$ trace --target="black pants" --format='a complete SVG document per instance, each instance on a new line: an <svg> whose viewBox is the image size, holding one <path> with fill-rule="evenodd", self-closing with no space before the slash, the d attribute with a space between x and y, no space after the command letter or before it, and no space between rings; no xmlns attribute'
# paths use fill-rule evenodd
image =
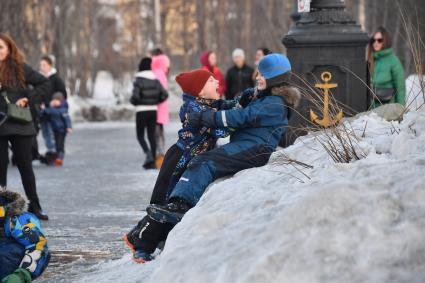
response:
<svg viewBox="0 0 425 283"><path fill-rule="evenodd" d="M150 150L154 159L156 155L156 147L155 131L157 115L157 111L141 111L136 113L136 128L137 138L144 152L146 153ZM149 141L150 149L146 141L144 137L145 133L145 127L147 130L147 136Z"/></svg>
<svg viewBox="0 0 425 283"><path fill-rule="evenodd" d="M183 151L175 144L169 148L165 155L164 160L157 178L152 194L150 204L166 204L167 200L166 199L171 177L176 167L177 163L183 155Z"/></svg>
<svg viewBox="0 0 425 283"><path fill-rule="evenodd" d="M56 149L57 157L62 160L64 159L65 151L65 141L66 133L54 132L54 134Z"/></svg>
<svg viewBox="0 0 425 283"><path fill-rule="evenodd" d="M30 202L34 204L40 206L39 201L36 190L36 185L34 172L32 166L32 152L33 136L25 136L11 135L9 136L0 136L0 186L6 186L7 184L8 151L8 143L10 142L16 163L21 176L22 183L27 197Z"/></svg>

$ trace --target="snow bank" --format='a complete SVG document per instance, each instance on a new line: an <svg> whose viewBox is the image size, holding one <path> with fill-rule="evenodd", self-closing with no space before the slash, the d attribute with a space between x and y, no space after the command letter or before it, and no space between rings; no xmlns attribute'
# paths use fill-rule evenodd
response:
<svg viewBox="0 0 425 283"><path fill-rule="evenodd" d="M423 88L422 86L421 88L421 81L419 76L414 74L415 75L410 75L406 80L406 105L411 109L415 110L419 108L420 107L425 107L425 106L423 106L425 102L425 94ZM425 79L425 75L422 81L422 83Z"/></svg>
<svg viewBox="0 0 425 283"><path fill-rule="evenodd" d="M360 117L351 123L360 140L359 148L367 157L349 164L334 164L312 134L297 140L296 144L275 154L267 166L241 171L232 178L217 182L210 187L197 206L191 210L170 234L164 252L153 262L143 265L132 264L129 256L104 264L94 273L82 278L81 282L153 282L157 283L218 282L222 283L287 282L425 282L425 110L405 114L403 122L387 122L373 113ZM282 153L307 164L314 165L313 170L289 165L280 165Z"/></svg>
<svg viewBox="0 0 425 283"><path fill-rule="evenodd" d="M76 96L70 96L68 100L70 116L74 122L94 121L98 122L109 121L128 121L134 119L135 111L135 107L129 103L129 99L132 89L132 74L124 74L122 80L114 80L111 74L105 71L100 71L95 81L94 87L93 98L84 98ZM180 107L182 103L181 95L181 91L173 78L169 85L169 109L171 118L177 118Z"/></svg>

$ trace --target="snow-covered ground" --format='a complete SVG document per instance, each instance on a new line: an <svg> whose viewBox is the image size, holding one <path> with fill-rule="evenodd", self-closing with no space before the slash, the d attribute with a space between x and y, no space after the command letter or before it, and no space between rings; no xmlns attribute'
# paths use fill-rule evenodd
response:
<svg viewBox="0 0 425 283"><path fill-rule="evenodd" d="M170 234L164 250L153 262L142 265L132 263L130 255L125 255L122 259L99 265L97 270L80 278L81 282L148 282L163 283L218 282L222 283L287 282L425 282L425 110L408 112L401 123L385 121L373 113L360 117L351 124L359 140L358 151L362 151L366 157L360 160L346 164L336 164L329 157L314 135L309 135L298 140L295 145L275 153L267 166L242 171L231 178L219 181L211 185L196 207L189 212ZM292 158L313 166L313 170L282 163L282 152Z"/></svg>

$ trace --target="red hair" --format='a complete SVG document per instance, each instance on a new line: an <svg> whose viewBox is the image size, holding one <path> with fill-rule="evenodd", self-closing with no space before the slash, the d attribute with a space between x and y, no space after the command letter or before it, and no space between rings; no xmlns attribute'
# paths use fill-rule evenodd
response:
<svg viewBox="0 0 425 283"><path fill-rule="evenodd" d="M0 33L0 38L6 45L8 49L9 53L4 61L0 63L0 82L2 87L13 88L25 88L26 82L24 70L24 65L25 59L23 54L18 48L16 44L11 37L4 33Z"/></svg>

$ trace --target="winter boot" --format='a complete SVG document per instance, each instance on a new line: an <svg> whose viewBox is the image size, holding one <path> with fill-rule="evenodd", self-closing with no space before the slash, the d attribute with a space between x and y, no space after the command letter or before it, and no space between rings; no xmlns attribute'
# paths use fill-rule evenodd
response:
<svg viewBox="0 0 425 283"><path fill-rule="evenodd" d="M163 163L164 159L164 155L161 154L157 156L155 161L155 165L156 169L160 169Z"/></svg>
<svg viewBox="0 0 425 283"><path fill-rule="evenodd" d="M184 215L191 207L186 201L180 198L172 198L167 205L162 205L152 204L148 206L146 210L149 216L153 219L161 223L165 223L176 224L181 221L181 220Z"/></svg>
<svg viewBox="0 0 425 283"><path fill-rule="evenodd" d="M146 154L146 159L143 165L144 168L147 169L156 169L155 166L155 161L153 156L151 152L149 151L147 151Z"/></svg>
<svg viewBox="0 0 425 283"><path fill-rule="evenodd" d="M57 158L57 154L56 152L48 151L47 153L46 151L45 158L47 165L55 165L55 161Z"/></svg>
<svg viewBox="0 0 425 283"><path fill-rule="evenodd" d="M54 161L55 166L59 167L63 166L63 160L58 158Z"/></svg>
<svg viewBox="0 0 425 283"><path fill-rule="evenodd" d="M143 219L138 222L138 223L130 232L123 236L123 239L126 245L134 252L139 245L141 240L142 240L143 227L147 224L149 219L146 215Z"/></svg>
<svg viewBox="0 0 425 283"><path fill-rule="evenodd" d="M133 254L133 261L137 263L145 263L154 259L154 257L149 253L142 250L136 250Z"/></svg>
<svg viewBox="0 0 425 283"><path fill-rule="evenodd" d="M30 202L29 206L28 207L28 212L32 213L33 214L38 218L41 220L45 220L46 221L49 219L47 214L45 214L39 204L34 202Z"/></svg>

